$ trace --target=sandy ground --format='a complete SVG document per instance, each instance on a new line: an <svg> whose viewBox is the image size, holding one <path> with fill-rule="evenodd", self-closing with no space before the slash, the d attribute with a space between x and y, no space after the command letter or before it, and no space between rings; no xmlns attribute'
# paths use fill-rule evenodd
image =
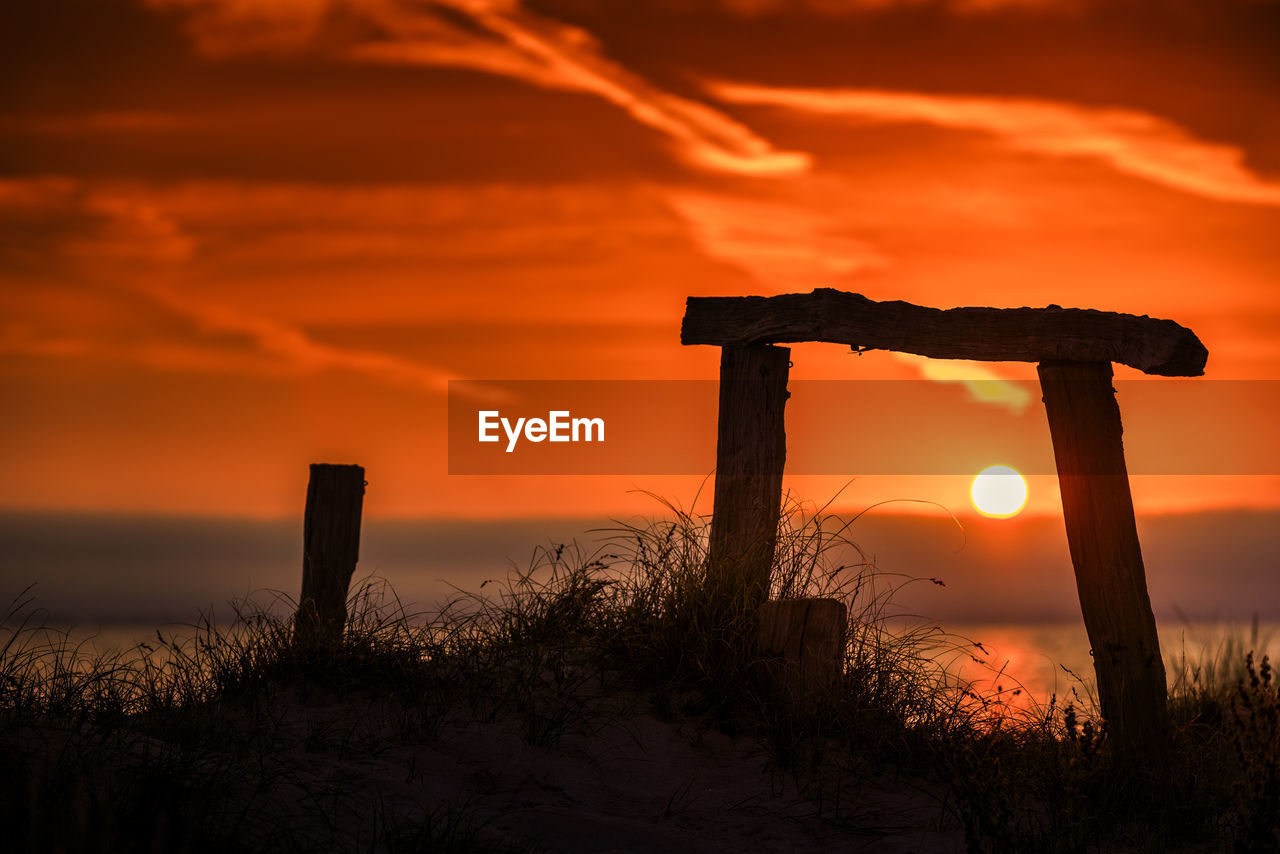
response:
<svg viewBox="0 0 1280 854"><path fill-rule="evenodd" d="M669 722L632 710L565 733L554 746L528 745L519 720L445 723L431 743L398 745L361 756L361 734L344 726L351 709L338 707L306 710L295 723L312 729L328 715L332 737L343 731L352 749L333 751L332 746L295 752L278 760L287 768L270 787L271 806L258 814L303 830L320 847L361 849L373 803L382 823L415 824L431 813L438 827L458 812L475 827L478 841L507 841L550 852L793 852L870 851L896 854L963 851L963 834L944 816L940 802L927 793L881 776L844 776L839 787L776 769L768 754L749 737L732 738L709 727ZM316 821L317 791L333 792L326 827Z"/></svg>
<svg viewBox="0 0 1280 854"><path fill-rule="evenodd" d="M965 851L963 831L928 785L892 768L859 766L847 757L831 756L815 770L797 774L778 766L774 753L749 735L732 736L697 719L666 720L644 701L617 697L599 698L580 715L539 730L545 720L506 708L478 719L457 709L424 728L420 709L384 699L299 697L290 690L242 704L207 708L180 734L171 719L165 723L166 740L141 735L145 720L111 732L26 726L9 737L47 780L66 768L74 785L57 790L72 803L46 804L37 816L30 796L22 804L29 827L48 839L47 822L68 822L70 850L118 850L97 838L115 827L120 792L140 791L143 826L124 837L147 850L168 850L181 840L180 850L245 850L287 854L295 852L551 852L605 854L663 852L869 852L937 854ZM1209 843L1177 849L1201 854L1222 849ZM1097 851L1129 850L1108 844ZM27 850L53 850L37 842Z"/></svg>

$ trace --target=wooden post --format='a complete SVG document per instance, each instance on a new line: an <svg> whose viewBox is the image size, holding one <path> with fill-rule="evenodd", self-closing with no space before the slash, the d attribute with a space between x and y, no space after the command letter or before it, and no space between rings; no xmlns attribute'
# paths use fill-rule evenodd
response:
<svg viewBox="0 0 1280 854"><path fill-rule="evenodd" d="M346 607L348 589L357 561L365 480L363 467L355 465L311 464L304 521L304 554L302 587L295 622L295 636L300 642L334 645L340 643L347 616Z"/></svg>
<svg viewBox="0 0 1280 854"><path fill-rule="evenodd" d="M848 607L841 600L826 598L807 598L803 599L768 601L762 604L759 611L759 653L779 666L779 686L794 699L820 697L823 690L829 690L838 683L843 668L844 636L848 614Z"/></svg>
<svg viewBox="0 0 1280 854"><path fill-rule="evenodd" d="M713 589L734 611L752 612L767 597L781 504L785 448L784 413L790 349L763 345L730 345L722 348L719 393L717 460L709 557Z"/></svg>
<svg viewBox="0 0 1280 854"><path fill-rule="evenodd" d="M1120 413L1112 384L1112 368L1108 362L1042 362L1038 367L1059 476L1066 531L1084 620L1093 651L1101 708L1121 758L1155 774L1167 769L1170 745L1166 677L1148 592L1123 450Z"/></svg>

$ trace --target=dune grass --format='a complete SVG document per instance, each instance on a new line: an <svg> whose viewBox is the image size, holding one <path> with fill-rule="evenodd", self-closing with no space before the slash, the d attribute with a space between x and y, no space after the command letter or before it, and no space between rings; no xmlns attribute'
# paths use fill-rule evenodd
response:
<svg viewBox="0 0 1280 854"><path fill-rule="evenodd" d="M1157 795L1114 766L1103 726L1090 704L1012 704L1008 692L982 694L954 676L939 649L971 656L974 644L897 611L893 593L916 580L882 574L856 549L847 523L792 503L782 517L772 581L772 597L831 596L849 605L847 643L840 684L802 704L779 696L762 680L749 617L726 611L707 564L706 520L672 505L659 521L593 532L593 545L549 544L505 580L463 593L429 613L410 613L386 584L368 579L352 593L347 631L337 647L295 645L287 595L236 603L228 623L206 614L185 633L156 637L129 650L97 655L46 626L27 596L14 601L0 632L0 816L10 851L70 851L472 851L537 850L536 841L496 837L466 804L431 794L429 775L407 773L423 791L408 807L366 780L334 777L332 762L393 756L406 744L431 743L448 721L511 721L527 744L553 748L628 715L647 714L733 734L766 747L776 772L788 775L824 822L862 828L867 780L906 783L937 807L937 822L960 828L968 851L1275 850L1280 809L1280 704L1271 667L1229 647L1218 662L1191 663L1171 681L1177 764L1173 781Z"/></svg>

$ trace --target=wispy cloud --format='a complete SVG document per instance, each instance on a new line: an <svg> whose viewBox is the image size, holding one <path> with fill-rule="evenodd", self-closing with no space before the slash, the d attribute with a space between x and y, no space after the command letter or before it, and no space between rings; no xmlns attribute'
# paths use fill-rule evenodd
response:
<svg viewBox="0 0 1280 854"><path fill-rule="evenodd" d="M705 255L742 270L760 284L764 293L781 293L827 287L842 278L890 267L893 261L870 244L849 235L839 222L794 205L688 192L669 193L668 204L689 223L693 236ZM894 358L914 368L924 380L961 384L974 402L1005 408L1016 414L1023 412L1032 397L1024 387L1004 379L995 369L970 361L936 360L905 353L893 353Z"/></svg>
<svg viewBox="0 0 1280 854"><path fill-rule="evenodd" d="M215 128L219 119L211 116L179 115L165 112L134 110L110 110L74 115L48 115L0 116L0 131L13 131L63 135L101 132L125 134Z"/></svg>
<svg viewBox="0 0 1280 854"><path fill-rule="evenodd" d="M890 260L869 244L850 235L840 223L797 206L730 196L688 192L670 192L667 197L669 205L689 224L693 239L708 257L741 269L772 293L829 286L836 280L856 273L888 267Z"/></svg>
<svg viewBox="0 0 1280 854"><path fill-rule="evenodd" d="M197 288L178 284L199 246L194 238L153 202L122 192L102 191L65 178L0 182L0 222L26 222L28 245L21 254L0 254L0 291L12 291L11 314L0 330L0 353L45 357L71 357L129 361L172 370L294 375L346 370L383 382L430 392L443 392L456 374L437 367L376 350L335 346L318 340L293 324L202 299ZM60 298L40 300L38 294L21 298L22 274L41 273L46 288L63 292ZM68 312L71 303L112 304L118 311ZM139 309L149 309L150 318L135 318ZM28 269L37 262L44 270Z"/></svg>
<svg viewBox="0 0 1280 854"><path fill-rule="evenodd" d="M759 283L767 294L828 287L841 278L889 267L893 262L870 244L843 233L848 230L834 220L793 205L687 192L668 194L669 205L688 222L696 242L707 256L742 270ZM917 370L925 380L962 384L974 402L1002 407L1018 415L1032 398L1025 388L1002 378L996 370L970 361L935 360L912 354L894 353L894 357Z"/></svg>
<svg viewBox="0 0 1280 854"><path fill-rule="evenodd" d="M916 8L938 9L958 14L994 13L1009 10L1028 11L1071 12L1096 4L1100 0L719 0L720 7L731 13L746 17L803 13L817 16L838 17ZM688 3L689 8L697 8L704 4Z"/></svg>
<svg viewBox="0 0 1280 854"><path fill-rule="evenodd" d="M290 324L200 301L174 288L160 286L143 288L146 295L175 314L192 321L199 333L225 340L229 336L238 337L249 345L251 350L277 366L299 373L314 373L337 370L360 374L385 382L429 392L445 392L449 380L461 378L454 373L380 351L335 346L321 342Z"/></svg>
<svg viewBox="0 0 1280 854"><path fill-rule="evenodd" d="M605 55L597 40L583 29L533 13L514 0L438 0L417 4L386 0L330 0L326 2L271 2L256 0L150 0L154 6L186 8L191 16L191 31L201 49L212 55L267 51L322 50L356 62L465 68L515 79L534 86L591 94L615 106L636 122L660 134L684 161L708 171L750 176L792 175L806 171L810 162L805 153L781 151L746 126L704 104L664 91ZM368 25L333 34L326 29L337 16L358 17Z"/></svg>
<svg viewBox="0 0 1280 854"><path fill-rule="evenodd" d="M1244 152L1238 147L1201 141L1176 124L1144 112L1118 109L1100 109L1043 100L989 97L967 97L851 89L825 89L785 88L712 81L707 87L714 96L730 103L759 105L880 122L921 123L949 129L989 133L1015 150L1049 156L1090 158L1105 163L1117 171L1184 192L1219 201L1280 206L1280 182L1259 177L1245 166Z"/></svg>
<svg viewBox="0 0 1280 854"><path fill-rule="evenodd" d="M894 353L894 358L917 369L924 379L942 383L960 383L974 402L1002 407L1015 414L1023 413L1033 396L1026 386L1004 379L994 370L982 364L964 360L939 360L908 353Z"/></svg>

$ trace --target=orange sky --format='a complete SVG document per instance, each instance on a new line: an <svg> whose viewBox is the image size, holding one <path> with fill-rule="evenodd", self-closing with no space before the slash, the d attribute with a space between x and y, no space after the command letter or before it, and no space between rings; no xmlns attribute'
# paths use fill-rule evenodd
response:
<svg viewBox="0 0 1280 854"><path fill-rule="evenodd" d="M448 380L715 378L718 350L678 345L685 296L789 293L825 286L931 305L1068 305L1170 317L1195 330L1211 351L1206 379L1280 380L1280 71L1273 54L1280 16L1275 4L1052 0L802 2L798 0L676 0L642 5L593 0L98 0L9 4L0 27L0 372L6 508L273 516L299 513L308 461L362 462L369 471L368 513L383 516L575 516L655 509L639 488L690 503L701 477L449 477L446 466L445 396ZM1280 477L1135 477L1139 511L1280 506ZM814 344L793 348L793 379L937 379L938 363ZM842 493L852 507L888 498L928 499L964 512L964 476L863 477ZM1274 436L1277 412L1211 411L1170 429ZM821 502L849 477L792 477L794 491ZM1033 378L1031 365L991 364L967 377ZM1033 482L1032 511L1055 512L1053 478Z"/></svg>

